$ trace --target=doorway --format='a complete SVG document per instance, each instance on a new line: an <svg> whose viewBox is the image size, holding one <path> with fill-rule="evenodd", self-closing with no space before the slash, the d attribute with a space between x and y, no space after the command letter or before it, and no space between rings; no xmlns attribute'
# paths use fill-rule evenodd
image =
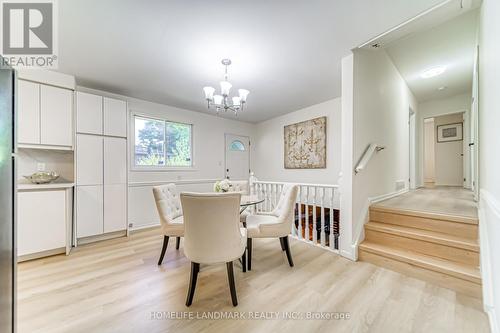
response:
<svg viewBox="0 0 500 333"><path fill-rule="evenodd" d="M250 142L249 137L245 136L230 134L225 134L225 178L232 180L248 180L250 172L250 150L249 152Z"/></svg>
<svg viewBox="0 0 500 333"><path fill-rule="evenodd" d="M416 154L415 141L415 113L411 107L409 109L409 122L408 120L409 128L409 185L409 189L412 190L416 188L415 179Z"/></svg>
<svg viewBox="0 0 500 333"><path fill-rule="evenodd" d="M438 116L424 119L424 184L426 187L441 186L464 186L464 150L463 146L464 138L464 132L463 128L464 112Z"/></svg>

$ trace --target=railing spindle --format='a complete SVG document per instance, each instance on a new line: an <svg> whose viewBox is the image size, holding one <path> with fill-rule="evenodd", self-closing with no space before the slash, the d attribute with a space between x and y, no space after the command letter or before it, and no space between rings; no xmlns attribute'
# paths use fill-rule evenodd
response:
<svg viewBox="0 0 500 333"><path fill-rule="evenodd" d="M298 189L298 201L297 206L298 210L297 214L298 220L297 228L298 234L298 238L301 239L302 239L302 216L301 212L302 204L301 196L302 190L301 192L301 187L299 184Z"/></svg>
<svg viewBox="0 0 500 333"><path fill-rule="evenodd" d="M320 241L322 246L325 246L325 206L324 208L325 201L324 199L326 190L323 188L321 190L321 212L320 210L321 216L321 224L320 237Z"/></svg>
<svg viewBox="0 0 500 333"><path fill-rule="evenodd" d="M313 243L316 244L317 244L317 214L316 210L317 198L317 187L314 187L313 204Z"/></svg>
<svg viewBox="0 0 500 333"><path fill-rule="evenodd" d="M309 186L306 186L306 198L305 219L305 238L308 242L310 241L309 230Z"/></svg>
<svg viewBox="0 0 500 333"><path fill-rule="evenodd" d="M332 251L335 247L335 243L333 226L334 216L334 208L333 210L334 204L334 199L335 189L331 188L330 204L329 223L329 232L330 230L329 237L329 246Z"/></svg>

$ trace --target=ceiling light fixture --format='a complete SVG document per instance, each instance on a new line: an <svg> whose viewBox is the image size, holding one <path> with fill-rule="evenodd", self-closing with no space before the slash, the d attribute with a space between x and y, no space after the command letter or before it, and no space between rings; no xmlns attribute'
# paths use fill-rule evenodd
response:
<svg viewBox="0 0 500 333"><path fill-rule="evenodd" d="M439 75L443 73L446 69L446 67L444 66L437 66L439 67L434 67L426 70L421 73L420 76L425 79L434 77Z"/></svg>
<svg viewBox="0 0 500 333"><path fill-rule="evenodd" d="M215 88L208 86L203 88L209 110L211 106L215 107L217 114L222 108L225 112L229 110L233 111L236 115L238 111L242 110L247 98L249 91L245 89L238 89L239 96L235 96L230 99L229 100L229 96L232 85L228 80L228 66L232 63L230 59L224 59L220 62L225 66L225 70L224 81L220 81L221 95L214 95Z"/></svg>

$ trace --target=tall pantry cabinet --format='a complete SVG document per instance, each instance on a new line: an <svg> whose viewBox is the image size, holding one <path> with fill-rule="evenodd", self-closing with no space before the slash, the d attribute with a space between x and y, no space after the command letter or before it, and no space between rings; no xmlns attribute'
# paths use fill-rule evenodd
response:
<svg viewBox="0 0 500 333"><path fill-rule="evenodd" d="M76 101L77 116L76 125L76 235L79 243L102 238L103 236L124 235L127 229L127 105L125 101L83 92L76 92Z"/></svg>

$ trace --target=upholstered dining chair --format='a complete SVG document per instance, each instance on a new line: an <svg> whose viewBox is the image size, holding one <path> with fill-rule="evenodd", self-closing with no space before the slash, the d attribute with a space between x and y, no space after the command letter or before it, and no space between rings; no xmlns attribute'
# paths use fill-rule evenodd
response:
<svg viewBox="0 0 500 333"><path fill-rule="evenodd" d="M295 204L298 191L298 186L293 184L285 184L282 189L279 200L273 211L269 212L260 212L254 215L250 215L246 217L247 237L247 252L248 260L247 269L251 271L252 247L252 238L280 238L281 248L286 254L290 267L294 266L291 254L288 237L291 231L292 225L294 221L295 208Z"/></svg>
<svg viewBox="0 0 500 333"><path fill-rule="evenodd" d="M247 180L232 180L230 181L231 185L228 192L234 192L239 193L242 195L248 195L250 194L249 181ZM246 223L246 218L249 214L247 209L240 214L240 222L245 223Z"/></svg>
<svg viewBox="0 0 500 333"><path fill-rule="evenodd" d="M153 187L153 193L161 224L162 233L164 237L163 244L158 264L161 265L168 245L169 237L176 237L176 248L178 251L180 244L180 239L184 234L184 228L181 203L179 195L175 184L168 184L164 185Z"/></svg>
<svg viewBox="0 0 500 333"><path fill-rule="evenodd" d="M191 306L194 295L200 264L209 264L226 263L230 290L233 306L237 306L237 299L233 268L233 261L242 257L243 268L245 272L246 258L245 254L246 242L246 229L240 228L239 219L239 213L241 193L181 193L181 200L184 216L185 233L184 244L184 253L191 262L190 282L185 306Z"/></svg>

